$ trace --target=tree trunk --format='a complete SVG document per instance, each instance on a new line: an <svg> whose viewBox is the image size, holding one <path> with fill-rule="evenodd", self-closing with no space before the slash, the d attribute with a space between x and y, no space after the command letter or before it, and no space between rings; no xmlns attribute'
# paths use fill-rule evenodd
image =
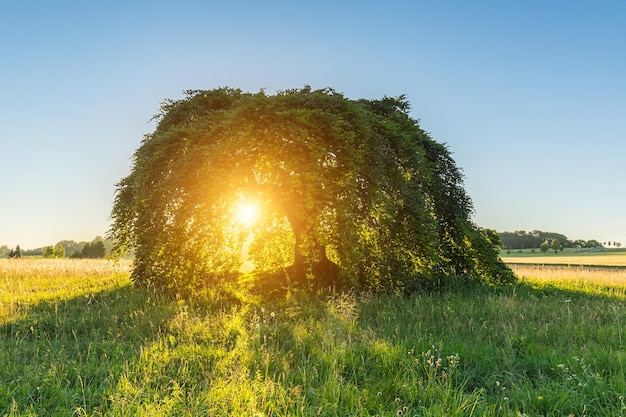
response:
<svg viewBox="0 0 626 417"><path fill-rule="evenodd" d="M313 283L316 287L323 287L337 285L338 267L335 263L328 259L326 252L326 246L320 243L312 233L307 233L307 226L305 221L300 217L288 212L287 217L295 236L294 255L294 263L287 269L292 279L297 282L303 283L307 282L307 275L310 274L316 279Z"/></svg>

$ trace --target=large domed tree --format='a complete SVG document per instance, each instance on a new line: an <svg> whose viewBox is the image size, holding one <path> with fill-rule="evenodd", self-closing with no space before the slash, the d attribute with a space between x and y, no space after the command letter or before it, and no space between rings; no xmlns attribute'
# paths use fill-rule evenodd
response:
<svg viewBox="0 0 626 417"><path fill-rule="evenodd" d="M156 118L159 124L153 133L146 136L134 155L131 173L118 184L112 215L111 235L121 248L134 248L135 260L133 280L140 285L152 285L173 294L188 295L198 287L218 285L239 275L244 261L257 271L284 269L292 281L342 286L412 288L424 281L445 274L497 283L512 282L514 276L498 257L496 233L477 227L471 220L472 204L463 187L463 178L445 145L435 142L409 114L409 106L404 97L375 100L351 100L329 89L314 91L307 87L271 95L224 88L207 91L188 91L182 100L165 102Z"/></svg>

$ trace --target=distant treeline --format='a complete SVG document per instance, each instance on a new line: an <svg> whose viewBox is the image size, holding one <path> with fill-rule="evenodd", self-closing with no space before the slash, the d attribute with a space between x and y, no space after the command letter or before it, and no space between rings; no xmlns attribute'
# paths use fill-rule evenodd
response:
<svg viewBox="0 0 626 417"><path fill-rule="evenodd" d="M554 240L558 240L562 248L593 248L605 246L604 244L596 240L571 240L562 234L551 232L545 232L537 230L530 232L523 231L507 232L500 232L498 233L505 249L531 249L540 248L541 244L545 242L551 243ZM621 244L614 242L607 242L607 245L621 246Z"/></svg>
<svg viewBox="0 0 626 417"><path fill-rule="evenodd" d="M90 242L85 241L77 242L73 240L64 240L57 243L58 244L32 249L21 249L19 245L14 248L10 248L6 245L0 245L0 258L15 257L37 257L60 258L68 257L69 258L102 258L111 253L112 247L112 241L98 236Z"/></svg>

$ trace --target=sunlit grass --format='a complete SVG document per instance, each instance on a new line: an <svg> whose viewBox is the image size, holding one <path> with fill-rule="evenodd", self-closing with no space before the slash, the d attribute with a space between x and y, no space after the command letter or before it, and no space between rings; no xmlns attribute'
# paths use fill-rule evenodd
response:
<svg viewBox="0 0 626 417"><path fill-rule="evenodd" d="M3 312L0 328L0 415L187 416L523 416L624 416L626 389L626 313L624 272L604 270L514 267L523 281L518 285L501 288L476 285L404 297L380 294L332 293L312 295L295 291L284 297L264 298L262 294L230 294L228 299L168 300L130 286L125 266L86 264L82 272L77 264L25 264L2 262L0 289L4 301L11 299L18 311Z"/></svg>
<svg viewBox="0 0 626 417"><path fill-rule="evenodd" d="M619 299L626 299L626 269L610 268L588 268L577 266L568 267L550 266L537 266L513 265L512 268L516 275L536 287L543 287L550 286L564 290L575 291L585 294L605 295Z"/></svg>
<svg viewBox="0 0 626 417"><path fill-rule="evenodd" d="M124 260L117 261L92 259L39 259L24 258L20 259L0 259L0 324L18 315L21 308L26 311L29 307L44 301L69 299L108 289L120 288L129 284L130 261Z"/></svg>
<svg viewBox="0 0 626 417"><path fill-rule="evenodd" d="M171 311L168 305L150 294L130 287L128 262L119 263L103 260L46 260L21 259L0 261L0 415L21 416L73 415L96 414L107 402L107 397L125 368L136 359L142 344L157 334L159 325Z"/></svg>

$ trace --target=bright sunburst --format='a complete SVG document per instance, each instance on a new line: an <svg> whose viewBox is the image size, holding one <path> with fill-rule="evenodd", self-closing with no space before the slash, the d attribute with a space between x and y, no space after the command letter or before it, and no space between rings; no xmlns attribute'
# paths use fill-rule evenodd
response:
<svg viewBox="0 0 626 417"><path fill-rule="evenodd" d="M257 219L259 214L259 210L257 204L252 202L248 202L244 201L239 204L237 208L237 217L238 221L247 226L252 225Z"/></svg>

